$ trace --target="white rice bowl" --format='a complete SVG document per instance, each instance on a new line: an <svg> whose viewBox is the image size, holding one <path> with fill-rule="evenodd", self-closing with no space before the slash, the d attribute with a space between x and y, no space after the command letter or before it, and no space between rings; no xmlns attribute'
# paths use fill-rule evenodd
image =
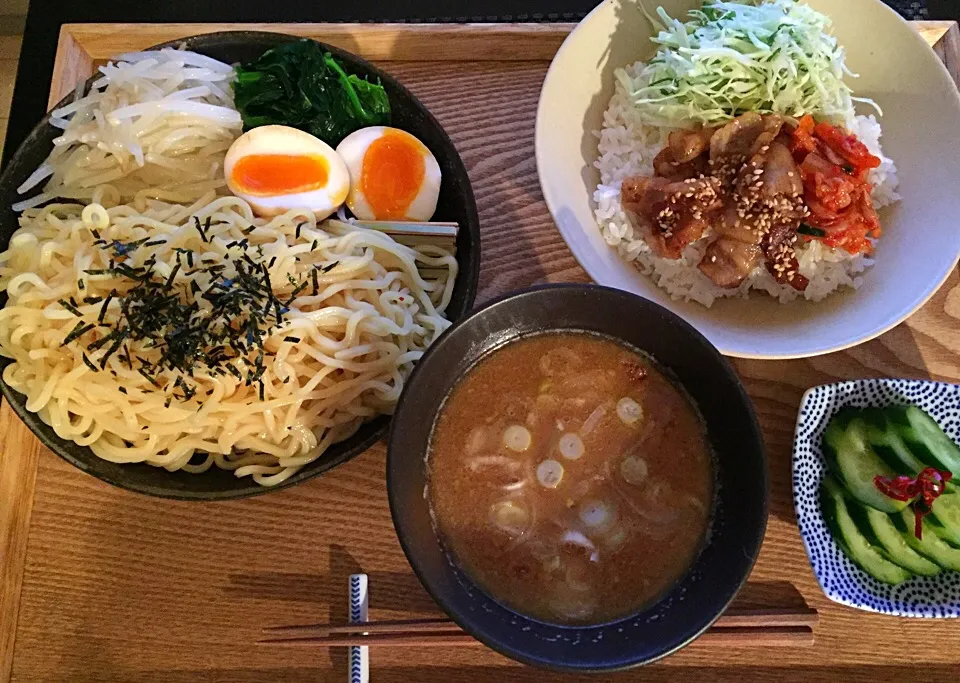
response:
<svg viewBox="0 0 960 683"><path fill-rule="evenodd" d="M746 358L776 359L809 357L845 349L883 334L918 310L946 282L953 286L960 249L960 179L960 96L952 77L918 32L879 0L803 0L813 8L830 16L837 41L845 48L848 69L860 76L850 82L857 96L872 99L882 108L883 148L896 161L901 199L879 212L883 232L860 287L840 286L832 294L816 302L798 296L787 306L759 290L747 299L724 297L709 307L692 299L676 298L619 253L635 239L624 229L628 224L615 207L601 223L618 225L617 247L611 247L597 223L597 188L616 189L612 171L603 179L597 166L599 137L594 133L608 128L606 146L620 139L631 140L625 118L618 125L604 116L616 92L616 70L652 55L652 26L633 0L603 0L565 39L545 77L537 111L535 139L537 168L543 197L558 230L586 274L598 284L649 299L687 320L725 355ZM683 16L701 0L656 0L670 16ZM943 309L918 316L919 335L928 335ZM876 197L895 198L893 183L885 182ZM611 166L626 168L629 152ZM858 278L843 267L844 277ZM857 105L863 115L873 112ZM620 138L611 130L620 125ZM937 305L950 306L946 298Z"/></svg>
<svg viewBox="0 0 960 683"><path fill-rule="evenodd" d="M603 128L597 132L599 157L594 164L600 173L600 182L594 194L596 220L605 242L677 300L695 301L710 308L717 298L730 297L747 298L752 290L760 290L784 303L801 296L817 302L841 287L857 288L862 284L864 273L874 262L867 254L853 255L841 249L831 248L814 239L796 249L800 273L809 279L809 285L803 292L776 282L763 263L759 264L737 288L720 288L696 267L710 241L709 235L689 245L678 260L662 258L653 253L631 221L620 202L620 187L624 178L641 174L653 175L653 158L665 145L672 128L644 124L630 102L620 81L603 116ZM879 167L870 171L869 178L874 186L872 197L875 208L881 208L900 200L895 162L883 155L880 144L881 128L873 114L854 116L847 126L882 163ZM625 69L631 79L637 77L646 64L640 60Z"/></svg>

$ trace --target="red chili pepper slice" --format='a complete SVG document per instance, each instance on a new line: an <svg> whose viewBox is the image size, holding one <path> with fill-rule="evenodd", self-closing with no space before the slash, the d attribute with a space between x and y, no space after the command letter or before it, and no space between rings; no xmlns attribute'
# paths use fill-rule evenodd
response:
<svg viewBox="0 0 960 683"><path fill-rule="evenodd" d="M877 475L874 480L875 485L882 493L890 498L902 501L910 501L918 495L919 491L919 485L916 478L903 475L890 478Z"/></svg>
<svg viewBox="0 0 960 683"><path fill-rule="evenodd" d="M922 518L930 513L935 500L944 493L946 483L952 479L952 472L926 467L915 478L904 475L893 477L885 477L878 474L874 479L874 483L877 489L892 499L911 502L915 517L915 527L914 532L917 539L922 539Z"/></svg>

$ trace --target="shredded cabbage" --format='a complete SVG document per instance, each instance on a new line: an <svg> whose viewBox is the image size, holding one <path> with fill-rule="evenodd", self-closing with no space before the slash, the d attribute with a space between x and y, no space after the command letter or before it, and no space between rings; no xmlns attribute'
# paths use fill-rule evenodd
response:
<svg viewBox="0 0 960 683"><path fill-rule="evenodd" d="M661 47L635 78L622 68L615 73L645 123L666 126L682 126L697 122L709 125L722 123L748 110L797 117L810 112L848 125L854 117L854 100L877 105L870 100L852 97L852 91L843 81L844 76L857 77L844 64L844 51L829 32L830 18L795 0L772 0L764 3L754 0L706 1L701 9L692 11L687 23L672 18L660 7L657 11L658 19L647 16L661 30L652 41Z"/></svg>

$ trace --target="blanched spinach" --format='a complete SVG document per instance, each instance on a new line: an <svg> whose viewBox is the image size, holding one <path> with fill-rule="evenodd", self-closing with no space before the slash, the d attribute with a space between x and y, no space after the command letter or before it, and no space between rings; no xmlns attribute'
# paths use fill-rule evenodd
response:
<svg viewBox="0 0 960 683"><path fill-rule="evenodd" d="M390 124L390 103L382 85L345 72L339 62L312 40L306 39L283 44L264 53L257 61L237 66L234 87L235 104L243 118L245 130L268 124L286 125L306 131L335 147L349 133L363 127Z"/></svg>

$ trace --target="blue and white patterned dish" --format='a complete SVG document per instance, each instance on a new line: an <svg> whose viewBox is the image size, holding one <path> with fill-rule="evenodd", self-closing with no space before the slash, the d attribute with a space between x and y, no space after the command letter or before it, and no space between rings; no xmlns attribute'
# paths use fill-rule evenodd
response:
<svg viewBox="0 0 960 683"><path fill-rule="evenodd" d="M818 582L827 597L838 603L868 611L905 617L951 618L960 617L960 572L946 571L935 577L915 577L895 587L881 583L864 573L846 557L828 532L820 509L818 491L825 469L821 446L822 434L831 417L843 406L878 407L894 404L913 404L930 414L951 438L960 441L960 386L932 381L912 380L868 379L820 386L810 389L802 399L795 434L793 456L793 495L798 524L808 557Z"/></svg>

